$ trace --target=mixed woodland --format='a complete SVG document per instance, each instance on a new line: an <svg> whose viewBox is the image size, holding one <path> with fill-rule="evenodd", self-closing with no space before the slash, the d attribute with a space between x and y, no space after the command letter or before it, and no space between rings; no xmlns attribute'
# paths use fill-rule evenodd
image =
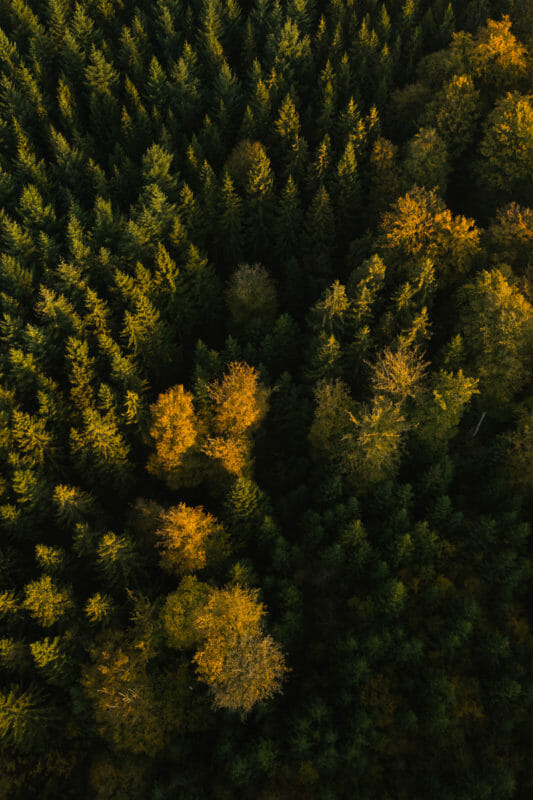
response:
<svg viewBox="0 0 533 800"><path fill-rule="evenodd" d="M527 800L533 796L533 556L530 524L533 500L533 4L522 0L0 0L0 800L133 800Z"/></svg>

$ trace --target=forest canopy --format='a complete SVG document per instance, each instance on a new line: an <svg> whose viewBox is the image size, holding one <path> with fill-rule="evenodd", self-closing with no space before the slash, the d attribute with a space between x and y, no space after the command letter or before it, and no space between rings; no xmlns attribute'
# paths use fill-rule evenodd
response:
<svg viewBox="0 0 533 800"><path fill-rule="evenodd" d="M529 800L533 795L531 724L533 718L532 553L533 467L533 9L528 0L0 0L0 800L231 800Z"/></svg>

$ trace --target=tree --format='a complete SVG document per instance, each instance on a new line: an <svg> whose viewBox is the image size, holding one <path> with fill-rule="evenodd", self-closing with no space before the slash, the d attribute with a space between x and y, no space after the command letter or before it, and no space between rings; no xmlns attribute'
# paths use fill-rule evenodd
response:
<svg viewBox="0 0 533 800"><path fill-rule="evenodd" d="M488 233L492 258L497 262L510 264L518 269L523 270L527 268L529 264L533 263L533 209L521 206L513 202L508 205L499 209L496 214L496 219L491 222Z"/></svg>
<svg viewBox="0 0 533 800"><path fill-rule="evenodd" d="M343 467L349 477L364 484L373 484L392 476L399 465L403 435L407 431L409 426L398 404L381 395L376 395L369 406L364 405L358 408L354 414L349 414L352 427L343 440L343 451L342 455Z"/></svg>
<svg viewBox="0 0 533 800"><path fill-rule="evenodd" d="M349 138L344 152L338 162L337 167L336 181L337 187L336 200L337 214L340 222L339 230L345 232L346 237L351 237L359 209L361 188L357 158L353 141Z"/></svg>
<svg viewBox="0 0 533 800"><path fill-rule="evenodd" d="M287 94L280 108L279 114L275 124L275 128L277 133L284 141L285 147L290 147L298 136L300 131L300 119L293 100L289 94Z"/></svg>
<svg viewBox="0 0 533 800"><path fill-rule="evenodd" d="M229 589L213 589L208 602L196 619L196 624L203 641L193 658L199 678L210 687L216 707L237 711L246 716L258 702L266 700L281 690L281 682L287 670L281 649L272 637L263 633L263 618L266 614L263 604L257 600L257 591L236 586Z"/></svg>
<svg viewBox="0 0 533 800"><path fill-rule="evenodd" d="M109 584L116 587L121 587L127 585L138 567L138 557L131 539L127 536L119 536L113 532L107 532L101 536L97 548L97 565L101 573Z"/></svg>
<svg viewBox="0 0 533 800"><path fill-rule="evenodd" d="M402 404L409 398L416 399L422 390L421 384L427 364L423 362L421 357L415 349L404 346L400 346L397 350L385 349L372 367L372 388L376 394L387 396L397 403Z"/></svg>
<svg viewBox="0 0 533 800"><path fill-rule="evenodd" d="M44 627L50 627L60 620L72 610L74 605L70 589L61 589L57 586L49 575L44 575L39 579L30 583L25 586L25 598L22 605L39 624Z"/></svg>
<svg viewBox="0 0 533 800"><path fill-rule="evenodd" d="M49 683L61 686L65 681L72 668L72 663L64 640L57 636L52 639L48 637L30 644L30 650L36 667Z"/></svg>
<svg viewBox="0 0 533 800"><path fill-rule="evenodd" d="M485 27L479 29L475 37L475 47L466 49L469 64L475 76L479 78L488 86L499 92L519 87L527 71L527 48L519 42L511 31L511 20L509 15L503 15L500 21L488 19Z"/></svg>
<svg viewBox="0 0 533 800"><path fill-rule="evenodd" d="M262 384L257 370L245 363L233 362L221 381L215 382L208 386L208 393L215 406L214 427L220 434L230 436L251 433L260 423L264 418L268 410L268 399L270 392Z"/></svg>
<svg viewBox="0 0 533 800"><path fill-rule="evenodd" d="M275 318L277 306L276 290L266 269L259 264L241 264L232 275L226 291L226 298L231 317L235 326L242 327L253 322L271 321Z"/></svg>
<svg viewBox="0 0 533 800"><path fill-rule="evenodd" d="M147 466L149 472L165 480L171 487L198 482L199 475L192 467L192 456L199 437L199 427L194 408L192 394L179 385L171 388L159 395L157 402L150 407L152 418L151 436L155 443L156 452L150 456Z"/></svg>
<svg viewBox="0 0 533 800"><path fill-rule="evenodd" d="M264 152L261 142L248 139L244 139L236 145L231 152L225 164L225 169L229 175L236 187L241 190L245 189L250 178L250 173L256 160Z"/></svg>
<svg viewBox="0 0 533 800"><path fill-rule="evenodd" d="M179 650L186 650L191 649L197 645L201 638L200 632L196 624L196 619L208 603L209 597L212 590L209 585L200 581L195 576L185 576L180 582L177 590L167 596L161 612L161 620L166 633L168 645Z"/></svg>
<svg viewBox="0 0 533 800"><path fill-rule="evenodd" d="M298 188L293 178L290 174L283 189L276 211L276 216L274 226L274 245L279 258L283 260L295 255L299 248L299 239L303 225L303 217Z"/></svg>
<svg viewBox="0 0 533 800"><path fill-rule="evenodd" d="M468 272L480 250L480 235L473 221L462 216L453 216L433 190L416 187L396 201L391 210L383 216L379 241L384 256L390 255L408 270L410 264L425 256L431 259L439 271L441 280L448 283L457 280L457 277Z"/></svg>
<svg viewBox="0 0 533 800"><path fill-rule="evenodd" d="M375 216L380 216L400 194L400 172L398 162L398 148L389 140L383 137L378 137L374 143L370 157L370 212Z"/></svg>
<svg viewBox="0 0 533 800"><path fill-rule="evenodd" d="M242 252L243 240L243 230L244 222L241 199L234 188L233 182L228 172L225 172L221 192L219 208L219 223L220 241L228 263L238 261Z"/></svg>
<svg viewBox="0 0 533 800"><path fill-rule="evenodd" d="M450 170L446 145L437 132L435 128L421 128L415 136L407 143L406 154L403 165L404 171L409 184L413 183L430 189L434 188L441 194L445 194Z"/></svg>
<svg viewBox="0 0 533 800"><path fill-rule="evenodd" d="M430 390L422 397L418 406L413 413L415 437L422 441L425 449L433 452L443 446L456 434L459 423L469 402L474 395L479 393L477 388L478 380L464 375L460 368L456 373L441 370L431 375Z"/></svg>
<svg viewBox="0 0 533 800"><path fill-rule="evenodd" d="M20 686L14 686L0 692L0 736L5 745L13 747L24 752L43 744L46 740L46 736L50 731L50 723L54 721L55 714L52 708L44 705L42 696L32 687L24 689Z"/></svg>
<svg viewBox="0 0 533 800"><path fill-rule="evenodd" d="M330 273L332 251L335 241L335 219L329 194L322 184L315 195L307 212L306 225L307 253L309 259L314 268L314 272L321 277Z"/></svg>
<svg viewBox="0 0 533 800"><path fill-rule="evenodd" d="M104 623L108 622L113 610L113 604L109 595L102 595L99 591L89 598L85 606L85 614L91 623Z"/></svg>
<svg viewBox="0 0 533 800"><path fill-rule="evenodd" d="M91 663L83 668L81 683L88 698L91 702L98 731L117 750L153 756L162 749L170 733L182 724L183 674L177 673L177 680L166 685L163 680L156 692L147 672L147 666L152 654L147 642L137 638L134 631L130 630L124 632L112 631L95 641L90 651ZM170 694L171 684L175 694L173 698Z"/></svg>
<svg viewBox="0 0 533 800"><path fill-rule="evenodd" d="M479 380L479 391L488 403L498 409L504 408L529 379L533 349L533 308L516 287L497 269L481 271L474 283L466 284L461 290L461 325L466 349Z"/></svg>
<svg viewBox="0 0 533 800"><path fill-rule="evenodd" d="M350 430L350 415L353 408L353 402L347 386L341 381L329 382L324 380L317 385L315 391L315 409L314 418L309 433L309 439L312 452L316 457L325 456L330 458L341 455L341 443Z"/></svg>
<svg viewBox="0 0 533 800"><path fill-rule="evenodd" d="M522 413L515 431L506 436L509 447L507 459L509 480L512 485L516 485L525 492L530 492L533 488L533 413Z"/></svg>
<svg viewBox="0 0 533 800"><path fill-rule="evenodd" d="M475 88L472 78L468 75L454 75L450 82L444 87L435 100L435 112L431 115L438 132L446 144L451 159L458 157L471 146L475 137L477 121L481 113L480 92Z"/></svg>
<svg viewBox="0 0 533 800"><path fill-rule="evenodd" d="M479 165L479 173L483 184L491 189L499 190L507 197L512 193L515 198L529 202L533 201L532 187L533 183L533 97L516 93L509 93L499 100L487 118L484 128L484 136L480 145L480 152L484 159Z"/></svg>
<svg viewBox="0 0 533 800"><path fill-rule="evenodd" d="M167 509L162 515L156 534L161 555L160 564L163 569L182 575L200 570L223 558L228 552L228 542L223 528L211 514L205 512L202 507L193 508L181 502L178 506Z"/></svg>

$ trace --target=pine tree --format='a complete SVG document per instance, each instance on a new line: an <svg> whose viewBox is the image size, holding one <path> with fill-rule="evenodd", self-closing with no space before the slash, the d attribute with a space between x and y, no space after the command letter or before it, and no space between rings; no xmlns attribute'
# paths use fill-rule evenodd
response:
<svg viewBox="0 0 533 800"><path fill-rule="evenodd" d="M12 686L9 690L0 692L0 735L5 744L23 752L28 751L35 747L42 747L46 740L46 734L50 732L50 726L56 715L51 707L44 704L42 696L34 687L24 689L20 686Z"/></svg>
<svg viewBox="0 0 533 800"><path fill-rule="evenodd" d="M222 250L227 264L233 264L239 261L241 256L244 240L243 230L244 222L241 199L235 190L233 183L227 171L224 175L223 183L220 194L218 217L218 229Z"/></svg>
<svg viewBox="0 0 533 800"><path fill-rule="evenodd" d="M70 589L59 589L48 574L41 578L26 585L23 606L36 621L43 627L50 627L72 611L73 605Z"/></svg>
<svg viewBox="0 0 533 800"><path fill-rule="evenodd" d="M299 240L303 224L303 215L297 185L290 174L282 192L276 215L274 226L276 250L279 258L286 259L297 254L299 247Z"/></svg>
<svg viewBox="0 0 533 800"><path fill-rule="evenodd" d="M88 471L88 476L95 483L103 480L118 489L128 483L130 475L130 468L128 462L129 447L119 429L116 417L114 412L102 413L92 406L82 410L82 416L83 428L71 428L70 439L71 449L74 457L81 467Z"/></svg>

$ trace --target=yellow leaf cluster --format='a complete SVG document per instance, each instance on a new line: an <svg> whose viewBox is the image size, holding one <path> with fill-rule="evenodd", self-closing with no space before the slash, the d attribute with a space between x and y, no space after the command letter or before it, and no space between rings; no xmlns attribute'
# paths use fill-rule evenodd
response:
<svg viewBox="0 0 533 800"><path fill-rule="evenodd" d="M268 698L280 690L281 681L287 670L282 652L279 646L272 638L262 633L262 622L265 612L263 605L257 600L257 592L238 586L230 588L213 590L209 601L196 620L196 626L205 640L194 656L199 678L210 687L217 707L248 713L256 703Z"/></svg>
<svg viewBox="0 0 533 800"><path fill-rule="evenodd" d="M212 405L196 413L193 403L193 395L181 386L173 387L160 395L156 403L151 406L152 426L150 433L155 442L156 451L150 458L146 469L154 475L164 478L173 489L181 485L194 485L200 482L207 466L201 462L206 456L216 460L231 474L240 475L249 463L251 444L250 435L267 413L269 392L261 383L256 369L244 363L232 362L222 380L213 382L207 386L207 393Z"/></svg>
<svg viewBox="0 0 533 800"><path fill-rule="evenodd" d="M213 539L219 538L224 531L213 515L204 511L202 507L191 507L181 502L178 506L168 509L162 516L160 527L155 531L159 541L159 549L161 553L160 563L163 569L180 574L190 573L203 568L206 564L206 553L209 545Z"/></svg>
<svg viewBox="0 0 533 800"><path fill-rule="evenodd" d="M247 433L257 426L264 417L268 409L268 390L261 385L258 372L255 368L244 363L234 362L229 367L228 371L221 381L210 385L208 389L210 395L215 404L215 426L222 435L237 435Z"/></svg>

